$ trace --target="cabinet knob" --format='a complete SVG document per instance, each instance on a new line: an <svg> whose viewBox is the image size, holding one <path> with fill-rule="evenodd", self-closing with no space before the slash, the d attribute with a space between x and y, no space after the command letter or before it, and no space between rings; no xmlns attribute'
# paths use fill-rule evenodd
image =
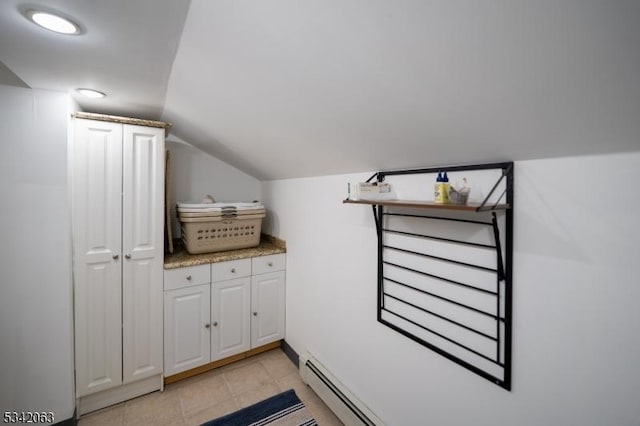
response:
<svg viewBox="0 0 640 426"><path fill-rule="evenodd" d="M117 260L119 259L119 255L117 254L115 254L112 256L113 260Z"/></svg>
<svg viewBox="0 0 640 426"><path fill-rule="evenodd" d="M125 259L129 260L130 258L131 260L131 254L125 254Z"/></svg>
<svg viewBox="0 0 640 426"><path fill-rule="evenodd" d="M233 267L231 270L231 273L235 273L236 271L235 267L234 269Z"/></svg>
<svg viewBox="0 0 640 426"><path fill-rule="evenodd" d="M268 266L271 267L273 267L273 262L268 262Z"/></svg>
<svg viewBox="0 0 640 426"><path fill-rule="evenodd" d="M218 324L218 322L215 322L212 324L215 328Z"/></svg>
<svg viewBox="0 0 640 426"><path fill-rule="evenodd" d="M210 324L208 322L206 325L205 323L205 328L209 329L210 328Z"/></svg>
<svg viewBox="0 0 640 426"><path fill-rule="evenodd" d="M193 280L192 279L192 276L190 275L189 275L185 278L189 281Z"/></svg>
<svg viewBox="0 0 640 426"><path fill-rule="evenodd" d="M258 316L258 313L257 312L253 312L253 316Z"/></svg>

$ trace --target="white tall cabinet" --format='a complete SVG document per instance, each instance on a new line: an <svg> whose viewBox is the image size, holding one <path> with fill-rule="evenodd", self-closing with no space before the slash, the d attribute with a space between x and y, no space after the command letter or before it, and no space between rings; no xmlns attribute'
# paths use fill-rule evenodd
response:
<svg viewBox="0 0 640 426"><path fill-rule="evenodd" d="M70 149L73 249L76 393L79 414L161 388L163 367L163 262L164 128L74 118Z"/></svg>

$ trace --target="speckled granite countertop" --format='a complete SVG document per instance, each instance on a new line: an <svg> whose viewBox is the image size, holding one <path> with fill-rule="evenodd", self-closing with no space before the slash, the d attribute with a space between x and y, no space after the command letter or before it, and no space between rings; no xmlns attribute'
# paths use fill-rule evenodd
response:
<svg viewBox="0 0 640 426"><path fill-rule="evenodd" d="M200 254L189 254L184 247L181 242L177 244L173 254L165 254L164 259L164 269L173 269L177 268L242 259L282 253L286 253L286 246L284 241L274 237L263 235L259 246L251 248Z"/></svg>
<svg viewBox="0 0 640 426"><path fill-rule="evenodd" d="M110 122L125 124L129 124L153 127L164 128L167 134L172 125L169 123L158 121L118 116L84 112L72 112L72 117L76 118Z"/></svg>

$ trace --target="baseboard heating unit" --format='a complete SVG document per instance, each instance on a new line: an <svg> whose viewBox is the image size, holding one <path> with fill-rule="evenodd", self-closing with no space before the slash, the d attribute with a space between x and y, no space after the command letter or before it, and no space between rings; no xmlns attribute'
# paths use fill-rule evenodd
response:
<svg viewBox="0 0 640 426"><path fill-rule="evenodd" d="M305 353L300 357L299 366L302 379L323 401L346 426L384 426L385 424L367 407L359 400L343 385L321 364L310 353Z"/></svg>

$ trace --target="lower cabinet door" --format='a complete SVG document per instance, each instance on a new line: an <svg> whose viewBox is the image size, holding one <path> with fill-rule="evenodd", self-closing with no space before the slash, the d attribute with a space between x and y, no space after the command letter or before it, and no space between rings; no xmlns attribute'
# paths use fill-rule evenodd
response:
<svg viewBox="0 0 640 426"><path fill-rule="evenodd" d="M285 271L277 271L279 272L266 273L253 276L251 284L251 346L256 347L285 338Z"/></svg>
<svg viewBox="0 0 640 426"><path fill-rule="evenodd" d="M250 313L251 281L249 277L213 283L211 297L211 362L220 359L243 352L250 349Z"/></svg>
<svg viewBox="0 0 640 426"><path fill-rule="evenodd" d="M164 295L164 326L165 330L164 351L164 365L165 377L174 374L208 363L210 359L210 349L211 345L210 336L210 284L205 284L176 290L166 291Z"/></svg>
<svg viewBox="0 0 640 426"><path fill-rule="evenodd" d="M149 253L135 253L130 260L123 261L123 283L122 288L123 294L122 313L123 335L123 383L130 383L163 373L163 319L162 300L163 296L162 281L162 256L154 257Z"/></svg>
<svg viewBox="0 0 640 426"><path fill-rule="evenodd" d="M119 263L112 260L110 255L107 260L100 262L94 259L84 267L76 267L75 272L76 279L75 288L75 348L76 394L78 398L122 385L122 365L121 284Z"/></svg>

